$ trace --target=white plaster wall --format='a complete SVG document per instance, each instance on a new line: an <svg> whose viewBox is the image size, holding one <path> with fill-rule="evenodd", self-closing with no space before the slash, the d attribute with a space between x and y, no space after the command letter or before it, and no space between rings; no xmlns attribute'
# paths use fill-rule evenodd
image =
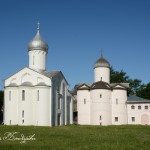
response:
<svg viewBox="0 0 150 150"><path fill-rule="evenodd" d="M18 93L18 98L19 96L18 100L19 98L18 103L18 124L21 125L33 125L33 109L32 111L33 103L33 88L31 87L27 87L21 86L20 88L19 86ZM25 90L25 100L22 100L22 90ZM24 111L24 117L22 117L22 111ZM23 122L24 119L24 124Z"/></svg>
<svg viewBox="0 0 150 150"><path fill-rule="evenodd" d="M91 91L91 125L111 125L111 103L110 105L111 92L110 90L100 89L96 89ZM100 93L102 96L102 98L100 98ZM100 118L101 115L101 120Z"/></svg>
<svg viewBox="0 0 150 150"><path fill-rule="evenodd" d="M71 99L70 104L70 124L73 124L73 107L74 109L73 103L74 99L73 99L72 95L70 95Z"/></svg>
<svg viewBox="0 0 150 150"><path fill-rule="evenodd" d="M5 124L10 124L10 120L11 120L11 124L28 125L36 125L35 120L35 105L32 104L36 104L34 102L36 95L37 97L35 90L36 90L35 86L40 82L45 82L45 84L49 85L49 88L51 86L51 82L50 78L48 78L28 68L25 68L23 69L9 78L5 80L5 109L4 119L5 117ZM11 91L12 94L11 99L12 97L12 101L8 102L9 95L8 91ZM25 99L23 102L22 99L22 90L25 90ZM24 84L26 82L30 82L31 84L31 86L22 86L23 82ZM46 100L51 100L45 98L47 94L45 93L43 97L45 101ZM15 87L10 87L11 86L8 86L12 84L18 85ZM50 114L47 115L49 116L48 120L50 123L51 117L50 119ZM22 111L24 111L24 117L22 117ZM46 103L45 103L43 105L46 105L48 108L48 104ZM47 107L42 110L47 111ZM50 97L52 95L49 95L49 99ZM40 105L42 107L43 107L42 104ZM44 117L42 116L43 120L45 116ZM40 111L41 110L37 111L40 112ZM23 122L24 120L24 124Z"/></svg>
<svg viewBox="0 0 150 150"><path fill-rule="evenodd" d="M68 120L70 124L71 120L66 116L71 116L74 114L66 114L71 112L68 110L67 103L67 98L69 93L68 92L68 84L64 78L61 73L57 75L53 78L52 83L53 81L52 86L53 84L52 91L53 91L52 98L52 106L53 108L52 113L53 113L52 115L53 125L57 126L58 124L58 116L60 113L60 125L63 125L68 124ZM58 97L60 97L61 106L58 110Z"/></svg>
<svg viewBox="0 0 150 150"><path fill-rule="evenodd" d="M31 125L48 126L57 125L57 114L61 112L61 124L63 124L67 123L67 112L72 113L71 115L70 113L70 121L71 123L73 119L72 115L73 115L73 110L67 111L67 105L66 107L67 102L68 90L68 84L62 75L60 74L58 78L56 74L56 83L58 83L58 85L53 84L54 88L55 94L57 93L57 85L62 95L64 94L63 99L61 111L56 108L56 104L57 98L56 96L52 95L51 84L52 86L51 79L44 76L43 75L28 68L25 68L13 75L9 78L5 80L5 106L4 123L6 124L10 124L10 120L11 120L11 124L26 125ZM8 91L10 90L15 90L14 95L15 96L11 95L16 98L16 101L10 103L8 100L8 95L9 97ZM22 90L25 90L25 99L23 102L22 99ZM47 86L40 86L36 85L40 82L44 82ZM39 90L39 101L37 101L37 90ZM28 82L29 86L21 85L26 82ZM70 108L73 109L73 102L70 103ZM65 86L65 93L63 93L63 83ZM16 85L16 87L10 87L11 84ZM24 116L22 116L22 111L24 111Z"/></svg>
<svg viewBox="0 0 150 150"><path fill-rule="evenodd" d="M50 116L51 118L51 89L50 87L46 87L40 86L42 87L37 87L35 90L35 100L34 98L35 104L35 111L34 124L40 126L51 126L51 122L49 121L51 121ZM37 92L39 89L39 98L38 100L38 96Z"/></svg>
<svg viewBox="0 0 150 150"><path fill-rule="evenodd" d="M47 53L43 51L39 50L31 50L33 51L29 51L29 68L36 70L46 70L46 55Z"/></svg>
<svg viewBox="0 0 150 150"><path fill-rule="evenodd" d="M90 94L89 90L78 90L77 93L77 103L78 119L78 124L85 125L89 125L90 123L90 112L91 114L90 107L90 103L91 105L90 98ZM84 104L84 99L86 99L86 104Z"/></svg>
<svg viewBox="0 0 150 150"><path fill-rule="evenodd" d="M17 125L18 123L18 92L17 88L7 87L9 88L5 88L4 97L5 95L4 108L4 124L9 125L10 125L10 121L11 121L11 125ZM11 100L9 100L9 91L11 91Z"/></svg>
<svg viewBox="0 0 150 150"><path fill-rule="evenodd" d="M112 124L115 125L127 124L127 108L126 104L127 98L127 91L125 90L116 89L112 91ZM116 123L115 118L116 117L118 117L118 121ZM118 101L118 104L115 102Z"/></svg>
<svg viewBox="0 0 150 150"><path fill-rule="evenodd" d="M101 77L102 79L102 81L109 83L110 83L110 68L104 67L97 67L99 68L95 68L94 71L94 82L101 81Z"/></svg>
<svg viewBox="0 0 150 150"><path fill-rule="evenodd" d="M148 121L149 119L148 124L149 126L150 124L150 104L144 103L138 103L140 104L127 104L128 116L128 124L142 124L142 121L141 120L143 115L147 115L148 117ZM134 105L135 107L135 109L131 109L131 106ZM135 117L135 121L133 123L132 118L133 117ZM141 106L141 108L139 111L138 106ZM145 106L148 106L148 109L145 109Z"/></svg>

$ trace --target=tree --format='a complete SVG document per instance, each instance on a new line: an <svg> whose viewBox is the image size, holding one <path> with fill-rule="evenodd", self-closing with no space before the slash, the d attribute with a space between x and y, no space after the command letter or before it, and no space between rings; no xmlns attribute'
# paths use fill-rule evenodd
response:
<svg viewBox="0 0 150 150"><path fill-rule="evenodd" d="M3 119L3 111L2 110L4 98L4 92L2 91L0 91L0 125L2 123Z"/></svg>
<svg viewBox="0 0 150 150"><path fill-rule="evenodd" d="M146 99L150 99L150 82L144 87L143 87L139 90L137 90L136 95L138 96Z"/></svg>
<svg viewBox="0 0 150 150"><path fill-rule="evenodd" d="M130 79L128 80L130 87L130 94L132 94L133 96L133 94L138 96L137 94L137 90L138 91L142 90L145 86L146 85L142 84L142 81L138 79Z"/></svg>
<svg viewBox="0 0 150 150"><path fill-rule="evenodd" d="M0 111L3 105L4 97L4 92L2 91L0 91Z"/></svg>
<svg viewBox="0 0 150 150"><path fill-rule="evenodd" d="M112 66L110 69L110 82L113 83L129 83L130 89L130 94L135 94L136 96L137 92L138 91L142 90L145 86L146 85L142 84L142 81L138 79L130 79L130 78L122 69L119 73L119 71L115 71Z"/></svg>
<svg viewBox="0 0 150 150"><path fill-rule="evenodd" d="M128 81L129 80L129 76L127 76L125 72L122 70L119 72L120 71L115 71L112 66L110 69L110 82L113 83L123 83Z"/></svg>

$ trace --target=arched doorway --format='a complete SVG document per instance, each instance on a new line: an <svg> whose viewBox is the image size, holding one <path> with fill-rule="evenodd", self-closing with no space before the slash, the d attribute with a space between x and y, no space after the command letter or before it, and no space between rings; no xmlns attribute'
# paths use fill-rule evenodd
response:
<svg viewBox="0 0 150 150"><path fill-rule="evenodd" d="M141 116L141 124L144 125L148 125L149 123L149 116L145 114Z"/></svg>
<svg viewBox="0 0 150 150"><path fill-rule="evenodd" d="M57 116L57 125L60 126L61 124L61 116L60 112Z"/></svg>

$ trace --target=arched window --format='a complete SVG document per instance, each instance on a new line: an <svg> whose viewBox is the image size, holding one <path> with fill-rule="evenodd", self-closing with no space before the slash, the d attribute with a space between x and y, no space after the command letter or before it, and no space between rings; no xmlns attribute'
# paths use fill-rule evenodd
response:
<svg viewBox="0 0 150 150"><path fill-rule="evenodd" d="M118 98L116 98L116 104L118 104Z"/></svg>
<svg viewBox="0 0 150 150"><path fill-rule="evenodd" d="M33 58L33 64L34 66L35 59L34 55Z"/></svg>
<svg viewBox="0 0 150 150"><path fill-rule="evenodd" d="M24 118L24 110L22 110L22 118Z"/></svg>
<svg viewBox="0 0 150 150"><path fill-rule="evenodd" d="M118 117L115 117L115 122L118 122Z"/></svg>
<svg viewBox="0 0 150 150"><path fill-rule="evenodd" d="M100 98L102 98L102 94L100 94Z"/></svg>
<svg viewBox="0 0 150 150"><path fill-rule="evenodd" d="M39 101L39 90L37 90L37 101Z"/></svg>
<svg viewBox="0 0 150 150"><path fill-rule="evenodd" d="M132 104L131 109L135 109L135 106L133 105Z"/></svg>
<svg viewBox="0 0 150 150"><path fill-rule="evenodd" d="M63 96L65 97L66 92L65 89L65 84L63 82Z"/></svg>
<svg viewBox="0 0 150 150"><path fill-rule="evenodd" d="M84 97L84 104L86 104L86 99Z"/></svg>
<svg viewBox="0 0 150 150"><path fill-rule="evenodd" d="M58 97L58 109L62 108L61 107L61 99L62 98Z"/></svg>
<svg viewBox="0 0 150 150"><path fill-rule="evenodd" d="M11 91L9 91L9 101L11 101Z"/></svg>
<svg viewBox="0 0 150 150"><path fill-rule="evenodd" d="M25 90L22 90L22 101L26 100L25 99Z"/></svg>
<svg viewBox="0 0 150 150"><path fill-rule="evenodd" d="M99 119L102 120L102 116L100 114Z"/></svg>

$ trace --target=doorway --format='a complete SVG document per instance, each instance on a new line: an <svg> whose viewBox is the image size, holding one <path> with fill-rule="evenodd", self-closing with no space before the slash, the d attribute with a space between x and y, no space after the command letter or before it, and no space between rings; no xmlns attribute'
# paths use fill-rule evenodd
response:
<svg viewBox="0 0 150 150"><path fill-rule="evenodd" d="M149 119L148 115L145 114L141 116L141 124L144 125L148 125L149 123Z"/></svg>
<svg viewBox="0 0 150 150"><path fill-rule="evenodd" d="M57 125L60 126L61 124L61 116L60 112L57 116Z"/></svg>

